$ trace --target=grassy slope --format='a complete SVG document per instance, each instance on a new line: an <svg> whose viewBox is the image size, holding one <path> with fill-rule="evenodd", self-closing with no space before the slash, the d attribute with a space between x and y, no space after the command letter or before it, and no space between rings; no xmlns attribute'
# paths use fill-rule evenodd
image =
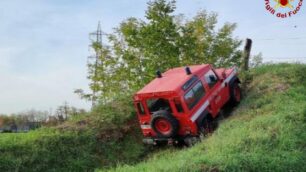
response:
<svg viewBox="0 0 306 172"><path fill-rule="evenodd" d="M96 168L101 168L113 171L199 171L213 169L229 171L266 171L270 170L277 171L306 171L304 164L306 157L306 137L305 133L306 129L306 65L291 65L285 64L281 65L264 66L252 72L253 80L249 86L248 94L234 114L224 121L213 135L201 143L191 148L180 150L172 148L152 154L150 158L134 165L130 164L141 160L148 150L141 143L141 136L137 122L129 117L134 116L129 99L116 102L108 106L106 111L102 112L104 108L95 110L90 116L76 118L57 128L45 128L24 134L0 134L0 171L92 171ZM120 164L115 168L110 168L117 164Z"/></svg>
<svg viewBox="0 0 306 172"><path fill-rule="evenodd" d="M75 132L59 132L58 130L50 129L43 129L25 134L0 134L0 171L43 171L48 170L53 171L57 170L64 171L70 170L71 171L75 171L79 169L88 169L96 167L97 157L95 154L91 154L95 146L89 133L85 133L79 134Z"/></svg>
<svg viewBox="0 0 306 172"><path fill-rule="evenodd" d="M129 171L213 171L217 170L226 171L306 171L305 161L306 155L306 66L297 64L280 64L276 65L267 65L250 72L252 79L247 89L247 95L241 103L236 111L228 118L223 121L213 135L202 142L191 148L180 150L171 149L154 154L152 157L134 166L130 165L120 165L109 171L120 171L124 172Z"/></svg>
<svg viewBox="0 0 306 172"><path fill-rule="evenodd" d="M136 161L145 154L147 150L142 143L138 123L135 119L130 119L129 107L125 107L120 103L121 110L125 112L120 114L120 108L116 105L116 110L111 109L109 114L105 112L101 113L100 109L95 110L91 115L76 117L60 126L55 128L42 128L28 133L18 134L0 134L0 171L87 171L91 171L99 167L108 168L118 163L131 163ZM116 119L121 115L120 121ZM113 113L119 114L119 116L112 114ZM116 126L113 121L117 122ZM124 113L125 117L121 117Z"/></svg>

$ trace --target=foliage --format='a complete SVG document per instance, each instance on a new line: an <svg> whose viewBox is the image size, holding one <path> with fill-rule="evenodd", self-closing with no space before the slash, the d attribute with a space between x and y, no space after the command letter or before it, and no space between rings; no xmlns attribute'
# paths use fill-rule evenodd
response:
<svg viewBox="0 0 306 172"><path fill-rule="evenodd" d="M57 107L54 115L52 116L56 118L54 119L59 122L63 122L74 116L85 114L86 114L86 111L83 109L79 109L75 107L71 106L69 106L67 102L64 102L64 104ZM51 120L50 115L49 118L47 121L47 122Z"/></svg>
<svg viewBox="0 0 306 172"><path fill-rule="evenodd" d="M96 124L92 126L99 127L99 129L116 128L120 128L123 123L132 119L136 119L135 115L135 111L133 105L133 103L131 103L131 96L127 95L125 96L117 96L114 101L109 102L105 104L104 103L100 103L95 107L93 109L91 113L92 117L92 122Z"/></svg>
<svg viewBox="0 0 306 172"><path fill-rule="evenodd" d="M263 64L263 60L262 53L260 53L258 54L254 56L253 55L250 61L250 67L253 68L259 67L259 66Z"/></svg>
<svg viewBox="0 0 306 172"><path fill-rule="evenodd" d="M170 68L181 66L196 64L209 63L217 66L221 66L225 67L240 64L240 59L241 53L238 49L241 43L239 39L233 38L232 34L237 24L226 23L218 29L216 29L217 19L217 14L204 11L200 11L194 18L188 19L183 15L174 15L176 7L175 1L157 0L149 2L144 20L131 17L122 22L119 27L115 29L114 33L108 35L108 40L109 46L100 46L95 47L96 52L106 52L100 53L99 60L101 62L96 65L89 65L89 78L91 81L91 90L98 93L99 99L104 101L104 103L114 99L114 95L122 94L123 95L137 90L152 79L156 70L164 71ZM84 93L83 90L77 90L77 92L90 99L93 95ZM93 77L93 72L99 70L97 77Z"/></svg>
<svg viewBox="0 0 306 172"><path fill-rule="evenodd" d="M239 106L230 117L221 122L218 129L209 137L192 148L180 150L170 149L154 154L147 160L134 165L120 165L110 171L213 171L306 171L305 163L306 153L305 144L306 136L305 132L306 128L306 75L306 66L299 64L276 64L272 65L265 65L251 70L252 81L246 88L247 94Z"/></svg>

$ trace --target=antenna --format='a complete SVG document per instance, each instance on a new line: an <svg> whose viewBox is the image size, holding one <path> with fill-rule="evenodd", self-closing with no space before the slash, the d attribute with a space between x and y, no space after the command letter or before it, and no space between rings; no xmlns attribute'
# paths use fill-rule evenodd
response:
<svg viewBox="0 0 306 172"><path fill-rule="evenodd" d="M186 65L185 70L187 75L191 75L192 74L191 69L187 66Z"/></svg>
<svg viewBox="0 0 306 172"><path fill-rule="evenodd" d="M156 72L157 78L162 78L162 75L160 70L159 70Z"/></svg>

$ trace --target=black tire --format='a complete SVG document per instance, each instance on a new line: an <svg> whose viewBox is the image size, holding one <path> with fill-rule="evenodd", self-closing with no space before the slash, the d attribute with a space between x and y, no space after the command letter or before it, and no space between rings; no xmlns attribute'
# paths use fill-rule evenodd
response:
<svg viewBox="0 0 306 172"><path fill-rule="evenodd" d="M200 131L204 136L205 137L209 135L209 134L213 132L214 128L212 119L208 117L207 117L203 119L200 129Z"/></svg>
<svg viewBox="0 0 306 172"><path fill-rule="evenodd" d="M230 87L230 103L235 106L236 105L238 105L240 103L241 99L241 90L240 86L238 82L234 82ZM236 93L237 95L237 91L239 91L240 98L237 98Z"/></svg>
<svg viewBox="0 0 306 172"><path fill-rule="evenodd" d="M158 137L163 138L168 138L176 136L177 133L179 128L179 124L176 118L173 117L168 111L164 110L162 110L155 112L152 116L151 123L151 127L157 135ZM162 119L168 122L171 127L170 131L166 134L159 131L156 126L156 122Z"/></svg>
<svg viewBox="0 0 306 172"><path fill-rule="evenodd" d="M200 138L196 137L186 137L184 140L184 145L187 147L191 147L195 145L196 144L201 141Z"/></svg>
<svg viewBox="0 0 306 172"><path fill-rule="evenodd" d="M182 148L187 145L185 144L184 140L179 140L173 144L174 147L178 148Z"/></svg>
<svg viewBox="0 0 306 172"><path fill-rule="evenodd" d="M165 141L156 141L156 145L155 146L159 147L163 147L168 145L168 143L165 139Z"/></svg>

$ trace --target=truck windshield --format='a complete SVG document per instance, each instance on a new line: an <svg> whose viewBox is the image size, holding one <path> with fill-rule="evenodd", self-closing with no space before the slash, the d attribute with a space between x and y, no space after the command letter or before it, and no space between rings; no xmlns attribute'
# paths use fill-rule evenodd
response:
<svg viewBox="0 0 306 172"><path fill-rule="evenodd" d="M160 110L168 110L166 111L172 112L171 109L169 102L169 100L161 98L154 98L152 99L148 99L147 101L147 105L149 109L150 113L153 113Z"/></svg>

